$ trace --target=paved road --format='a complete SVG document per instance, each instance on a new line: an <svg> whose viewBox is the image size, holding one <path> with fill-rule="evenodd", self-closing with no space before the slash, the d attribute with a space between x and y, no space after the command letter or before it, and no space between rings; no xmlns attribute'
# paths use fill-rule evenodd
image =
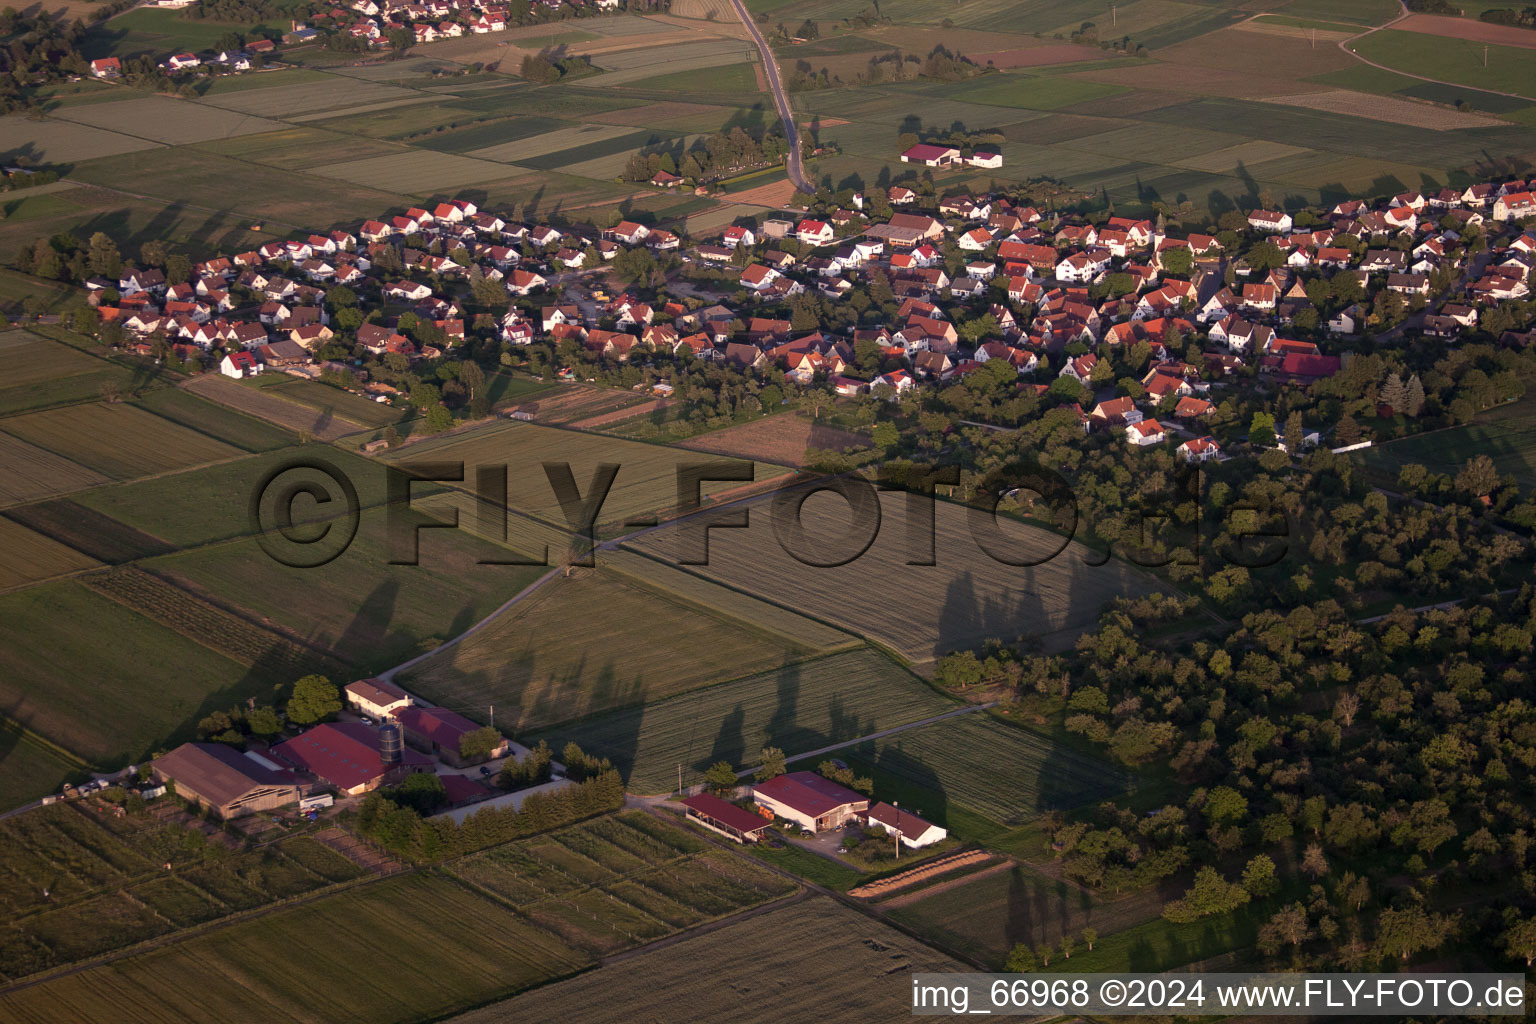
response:
<svg viewBox="0 0 1536 1024"><path fill-rule="evenodd" d="M731 0L733 7L758 48L762 57L765 74L780 118L784 126L789 150L786 163L788 177L798 190L807 194L814 194L815 190L805 178L799 133L777 63L767 42L751 17L742 0Z"/></svg>

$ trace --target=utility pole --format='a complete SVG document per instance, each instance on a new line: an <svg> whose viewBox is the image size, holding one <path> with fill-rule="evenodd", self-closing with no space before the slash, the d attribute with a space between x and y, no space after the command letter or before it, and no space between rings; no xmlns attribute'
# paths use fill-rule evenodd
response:
<svg viewBox="0 0 1536 1024"><path fill-rule="evenodd" d="M683 789L682 784L681 763L678 763L677 767L678 777L678 783L677 790L680 796L682 795Z"/></svg>
<svg viewBox="0 0 1536 1024"><path fill-rule="evenodd" d="M899 861L900 855L899 847L901 835L900 830L899 801L893 801L893 807L896 811L896 826L893 832L894 843L893 852L896 860Z"/></svg>
<svg viewBox="0 0 1536 1024"><path fill-rule="evenodd" d="M1112 5L1112 27L1117 26L1117 5Z"/></svg>
<svg viewBox="0 0 1536 1024"><path fill-rule="evenodd" d="M1486 69L1488 61L1488 54L1489 48L1486 44L1484 48L1483 59L1483 65Z"/></svg>
<svg viewBox="0 0 1536 1024"><path fill-rule="evenodd" d="M489 712L490 726L494 729L494 704L489 705Z"/></svg>

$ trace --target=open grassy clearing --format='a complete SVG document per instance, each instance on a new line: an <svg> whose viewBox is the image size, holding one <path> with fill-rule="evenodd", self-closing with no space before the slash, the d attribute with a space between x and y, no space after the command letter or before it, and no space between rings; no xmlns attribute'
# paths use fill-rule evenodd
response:
<svg viewBox="0 0 1536 1024"><path fill-rule="evenodd" d="M187 101L159 96L151 96L122 101L70 107L53 115L73 122L124 133L170 145L177 145L233 136L269 132L283 127L280 122L257 116L252 112L233 114Z"/></svg>
<svg viewBox="0 0 1536 1024"><path fill-rule="evenodd" d="M521 733L629 705L646 703L718 681L803 659L815 650L797 639L765 630L604 568L550 581L478 633L408 672L401 682L435 702L456 707L494 702L507 726Z"/></svg>
<svg viewBox="0 0 1536 1024"><path fill-rule="evenodd" d="M545 1019L581 1020L587 1024L629 1024L635 1020L671 1020L684 999L691 1019L730 1020L746 1024L808 1024L812 1022L886 1019L910 1003L910 973L963 971L967 967L880 923L824 897L815 897L600 969L455 1018L455 1024L496 1024Z"/></svg>
<svg viewBox="0 0 1536 1024"><path fill-rule="evenodd" d="M378 1024L431 1018L476 1005L577 969L587 957L503 907L437 874L423 874L359 887L87 971L0 996L0 1013L17 1022L55 1021L61 1013L78 1020L167 1021L214 1014L231 1019L317 1019ZM380 956L379 939L391 935L392 955Z"/></svg>
<svg viewBox="0 0 1536 1024"><path fill-rule="evenodd" d="M1348 45L1358 54L1378 64L1437 79L1495 91L1514 93L1536 101L1536 78L1532 72L1533 53L1527 48L1485 44L1469 40L1445 38L1441 36L1387 29L1364 36ZM1483 63L1485 45L1487 50L1487 64Z"/></svg>
<svg viewBox="0 0 1536 1024"><path fill-rule="evenodd" d="M114 479L131 479L242 455L241 450L124 403L102 404L97 403L26 414L5 419L2 428L8 434Z"/></svg>
<svg viewBox="0 0 1536 1024"><path fill-rule="evenodd" d="M692 570L875 639L920 664L952 650L977 646L989 638L1034 637L1051 649L1070 644L1077 634L1095 622L1104 604L1116 596L1157 586L1150 578L1117 561L1096 567L1085 564L1091 553L1077 544L1063 548L1064 539L1041 530L1000 520L998 548L1012 560L1045 560L1035 567L1008 566L984 553L972 534L971 511L942 501L924 506L918 523L909 523L905 495L889 493L880 496L881 522L855 524L849 504L835 493L818 493L805 500L801 516L806 535L788 546L813 563L852 559L843 565L822 567L797 559L778 541L772 508L762 505L751 510L751 529L712 532L708 564ZM935 524L935 566L909 565L909 526L920 529L931 507ZM661 530L634 542L635 548L672 562L681 554L672 530ZM793 529L788 507L779 515L782 530ZM879 530L865 551L856 554L873 526Z"/></svg>
<svg viewBox="0 0 1536 1024"><path fill-rule="evenodd" d="M1381 444L1357 453L1356 458L1366 466L1394 480L1403 466L1417 463L1434 473L1455 474L1471 459L1479 455L1489 455L1502 474L1513 475L1523 488L1536 483L1536 427L1529 415L1529 401L1495 410L1466 425L1432 432Z"/></svg>
<svg viewBox="0 0 1536 1024"><path fill-rule="evenodd" d="M0 518L0 591L56 576L98 566L98 562L87 555L9 519Z"/></svg>
<svg viewBox="0 0 1536 1024"><path fill-rule="evenodd" d="M597 518L599 532L614 529L637 517L664 514L678 507L677 482L679 468L709 460L700 456L660 446L508 420L393 450L385 457L389 462L434 461L465 462L468 477L477 466L504 465L508 466L509 505L563 528L567 523L542 464L546 462L566 463L581 494L588 495L594 472L601 463L616 463L620 467ZM758 465L754 471L758 482L784 475L783 467ZM704 484L704 496L743 486L738 483Z"/></svg>
<svg viewBox="0 0 1536 1024"><path fill-rule="evenodd" d="M953 710L954 705L876 652L859 650L793 665L555 729L542 734L556 749L573 739L587 751L609 757L626 773L631 790L650 793L671 792L677 786L679 764L684 787L698 782L707 766L721 759L743 768L754 764L763 745L776 745L793 755Z"/></svg>
<svg viewBox="0 0 1536 1024"><path fill-rule="evenodd" d="M250 696L269 698L274 684L292 680L241 665L75 582L60 581L0 595L0 647L7 651L8 671L0 675L0 706L13 719L97 764L131 763L145 754L190 737L197 720L216 708L223 709Z"/></svg>
<svg viewBox="0 0 1536 1024"><path fill-rule="evenodd" d="M930 792L916 812L942 823L951 804L978 812L993 821L1007 825L1018 824L1046 810L1074 807L1119 793L1125 786L1124 772L1104 760L1066 748L1040 735L1001 723L980 713L956 717L852 748L848 754L908 784Z"/></svg>

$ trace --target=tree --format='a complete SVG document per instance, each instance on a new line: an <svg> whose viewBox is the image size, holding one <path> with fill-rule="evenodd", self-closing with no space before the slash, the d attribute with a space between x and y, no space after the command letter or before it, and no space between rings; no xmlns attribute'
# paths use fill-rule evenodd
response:
<svg viewBox="0 0 1536 1024"><path fill-rule="evenodd" d="M1247 812L1248 801L1241 793L1229 786L1219 786L1209 791L1205 811L1208 818L1215 822L1230 823L1240 821Z"/></svg>
<svg viewBox="0 0 1536 1024"><path fill-rule="evenodd" d="M877 446L887 451L895 447L900 442L900 432L890 421L883 421L876 424L872 432L872 439Z"/></svg>
<svg viewBox="0 0 1536 1024"><path fill-rule="evenodd" d="M1439 915L1428 915L1421 906L1413 905L1403 909L1390 909L1383 911L1378 921L1376 944L1383 956L1396 956L1404 961L1417 952L1437 948L1444 938L1448 922Z"/></svg>
<svg viewBox="0 0 1536 1024"><path fill-rule="evenodd" d="M487 726L462 735L459 744L459 756L466 761L480 760L489 758L494 750L502 743L504 738L494 727Z"/></svg>
<svg viewBox="0 0 1536 1024"><path fill-rule="evenodd" d="M738 786L738 779L733 766L730 762L722 760L714 763L705 771L704 778L707 785L713 790L720 793L733 791Z"/></svg>
<svg viewBox="0 0 1536 1024"><path fill-rule="evenodd" d="M1536 961L1536 917L1518 920L1507 929L1501 937L1504 949L1512 957L1523 957L1528 968Z"/></svg>
<svg viewBox="0 0 1536 1024"><path fill-rule="evenodd" d="M1189 275L1193 269L1194 259L1192 250L1184 245L1163 250L1158 257L1162 267L1167 274L1182 277Z"/></svg>
<svg viewBox="0 0 1536 1024"><path fill-rule="evenodd" d="M268 706L260 706L251 710L246 717L247 725L253 735L264 737L276 736L281 730L281 722L275 708Z"/></svg>
<svg viewBox="0 0 1536 1024"><path fill-rule="evenodd" d="M1328 870L1328 864L1320 845L1314 842L1306 847L1301 864L1302 870L1316 878L1322 877Z"/></svg>
<svg viewBox="0 0 1536 1024"><path fill-rule="evenodd" d="M1011 950L1005 962L1005 969L1011 973L1031 973L1037 970L1039 966L1037 959L1032 949L1026 943L1018 943Z"/></svg>
<svg viewBox="0 0 1536 1024"><path fill-rule="evenodd" d="M470 360L466 360L460 366L458 380L465 388L469 396L473 398L479 396L485 385L485 374L478 364Z"/></svg>
<svg viewBox="0 0 1536 1024"><path fill-rule="evenodd" d="M118 248L114 241L103 232L95 232L89 242L88 266L92 274L116 280L120 275L122 263Z"/></svg>
<svg viewBox="0 0 1536 1024"><path fill-rule="evenodd" d="M1263 899L1273 894L1278 888L1274 861L1268 855L1260 854L1249 860L1243 872L1242 881L1243 886L1254 899Z"/></svg>
<svg viewBox="0 0 1536 1024"><path fill-rule="evenodd" d="M1343 447L1358 443L1362 437L1362 431L1357 421L1347 413L1338 420L1335 431L1337 439Z"/></svg>
<svg viewBox="0 0 1536 1024"><path fill-rule="evenodd" d="M389 794L398 804L408 807L422 815L428 814L447 803L446 789L442 780L437 774L430 772L413 772L405 777L398 786L391 790Z"/></svg>
<svg viewBox="0 0 1536 1024"><path fill-rule="evenodd" d="M1395 371L1389 375L1379 391L1379 402L1389 406L1396 412L1402 411L1406 405L1407 392L1399 374Z"/></svg>
<svg viewBox="0 0 1536 1024"><path fill-rule="evenodd" d="M338 688L324 675L310 674L294 682L293 691L285 708L289 719L301 725L309 725L325 720L339 712L342 707Z"/></svg>
<svg viewBox="0 0 1536 1024"><path fill-rule="evenodd" d="M1276 440L1275 431L1275 419L1273 414L1260 411L1253 414L1249 430L1249 440L1252 444L1264 447L1273 446Z"/></svg>
<svg viewBox="0 0 1536 1024"><path fill-rule="evenodd" d="M754 776L757 781L762 782L786 774L786 755L782 749L770 746L762 748L760 755L760 765Z"/></svg>
<svg viewBox="0 0 1536 1024"><path fill-rule="evenodd" d="M1474 497L1489 495L1499 485L1499 476L1496 466L1488 456L1480 454L1469 460L1455 478L1457 489Z"/></svg>
<svg viewBox="0 0 1536 1024"><path fill-rule="evenodd" d="M1415 373L1406 384L1403 412L1408 418L1416 418L1422 410L1426 399L1424 388L1419 376Z"/></svg>
<svg viewBox="0 0 1536 1024"><path fill-rule="evenodd" d="M1284 440L1288 452L1293 455L1300 453L1305 432L1301 412L1293 409L1286 417L1284 429Z"/></svg>
<svg viewBox="0 0 1536 1024"><path fill-rule="evenodd" d="M190 280L192 268L191 261L185 254L179 253L169 255L165 263L165 276L168 283L173 285L185 283Z"/></svg>
<svg viewBox="0 0 1536 1024"><path fill-rule="evenodd" d="M1090 927L1086 927L1081 931L1082 938L1090 952L1091 952L1098 937L1096 930Z"/></svg>
<svg viewBox="0 0 1536 1024"><path fill-rule="evenodd" d="M1162 916L1173 923L1189 923L1203 917L1228 912L1248 902L1252 897L1242 885L1226 881L1216 868L1207 866L1197 870L1193 885L1183 897L1172 901L1165 905Z"/></svg>

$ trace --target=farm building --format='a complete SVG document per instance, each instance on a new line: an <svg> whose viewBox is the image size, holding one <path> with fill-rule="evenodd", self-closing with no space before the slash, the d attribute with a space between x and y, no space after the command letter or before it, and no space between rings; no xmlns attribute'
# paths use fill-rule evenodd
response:
<svg viewBox="0 0 1536 1024"><path fill-rule="evenodd" d="M414 701L408 693L391 683L380 679L364 679L348 684L344 690L346 703L361 713L383 719L396 709L411 705Z"/></svg>
<svg viewBox="0 0 1536 1024"><path fill-rule="evenodd" d="M921 848L941 841L947 837L947 830L932 824L908 811L903 811L898 807L882 802L869 809L866 818L866 824L883 826L888 835L898 836L902 844L911 848Z"/></svg>
<svg viewBox="0 0 1536 1024"><path fill-rule="evenodd" d="M152 763L155 779L174 782L178 795L209 809L225 820L260 811L270 810L299 800L303 787L291 773L272 771L225 744L188 742L165 754Z"/></svg>
<svg viewBox="0 0 1536 1024"><path fill-rule="evenodd" d="M357 723L325 723L272 747L270 753L274 758L313 775L347 795L360 795L412 772L431 771L432 759L409 748L392 752L388 764L381 748L384 731Z"/></svg>
<svg viewBox="0 0 1536 1024"><path fill-rule="evenodd" d="M722 834L739 843L756 842L761 838L762 832L772 824L771 820L735 805L717 796L705 792L685 798L681 802L685 808L685 815L705 827Z"/></svg>
<svg viewBox="0 0 1536 1024"><path fill-rule="evenodd" d="M949 146L926 144L917 144L901 154L901 162L920 163L930 167L941 167L954 165L960 163L961 155L959 149Z"/></svg>
<svg viewBox="0 0 1536 1024"><path fill-rule="evenodd" d="M400 726L409 745L424 753L432 754L449 764L459 767L472 763L460 755L460 745L465 736L481 730L482 726L454 712L441 708L430 708L411 705L392 710L391 716ZM490 759L502 757L510 750L510 742L502 738L491 752Z"/></svg>
<svg viewBox="0 0 1536 1024"><path fill-rule="evenodd" d="M800 771L777 777L754 787L753 798L757 804L814 832L819 832L838 827L869 809L869 799L863 795L808 771Z"/></svg>

